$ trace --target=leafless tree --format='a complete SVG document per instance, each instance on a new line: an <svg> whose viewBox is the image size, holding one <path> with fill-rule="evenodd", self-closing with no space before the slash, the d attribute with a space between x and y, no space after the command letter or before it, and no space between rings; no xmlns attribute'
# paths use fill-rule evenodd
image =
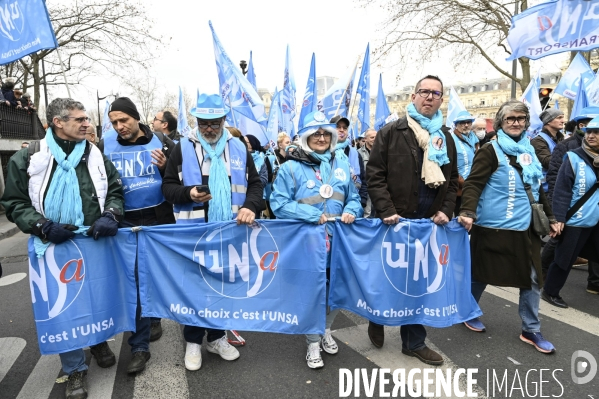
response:
<svg viewBox="0 0 599 399"><path fill-rule="evenodd" d="M50 17L55 32L69 84L78 84L87 76L107 73L125 77L129 68L146 68L150 51L161 44L162 38L153 34L151 29L152 23L146 15L146 6L139 0L121 0L116 2L104 0L80 0L67 4L48 3ZM41 87L44 83L49 86L65 84L56 49L40 50L9 65L2 67L2 73L17 77L17 84L22 86L25 91L32 86L34 91L34 104L39 107ZM45 65L42 69L42 59Z"/></svg>
<svg viewBox="0 0 599 399"><path fill-rule="evenodd" d="M398 64L407 65L438 59L438 54L443 50L450 50L456 55L454 62L463 62L475 56L481 56L495 69L508 78L516 81L524 91L530 80L530 59L523 57L518 59L522 72L522 77L513 76L510 68L505 70L496 60L508 57L511 53L506 41L516 6L516 0L361 0L361 5L365 7L379 6L385 8L389 17L383 24L382 30L387 36L375 52L375 60L388 56L398 56ZM519 5L519 13L528 8L528 0L520 0Z"/></svg>
<svg viewBox="0 0 599 399"><path fill-rule="evenodd" d="M156 112L159 108L160 98L159 88L157 84L156 78L152 77L148 74L144 75L137 75L137 77L124 81L124 85L129 88L130 95L129 95L136 105L140 114L141 122L148 125L151 123Z"/></svg>

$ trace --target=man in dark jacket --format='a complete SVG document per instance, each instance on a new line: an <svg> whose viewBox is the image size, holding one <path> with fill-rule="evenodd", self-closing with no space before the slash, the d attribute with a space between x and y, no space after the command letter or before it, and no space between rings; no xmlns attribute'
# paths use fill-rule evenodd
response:
<svg viewBox="0 0 599 399"><path fill-rule="evenodd" d="M128 97L119 97L110 105L109 118L117 135L107 135L98 146L114 164L121 175L125 198L125 212L121 227L147 226L175 223L171 205L163 197L161 188L163 175L168 157L174 147L174 143L167 137L162 134L155 134L150 131L149 127L139 122L140 116L134 103ZM131 374L144 370L146 363L150 358L149 342L160 338L162 331L159 318L152 329L152 319L141 317L141 308L138 291L138 302L136 318L136 330L127 341L131 347L132 357L126 371Z"/></svg>
<svg viewBox="0 0 599 399"><path fill-rule="evenodd" d="M547 109L540 114L540 118L543 123L543 129L536 137L531 140L531 144L535 149L535 153L541 164L545 175L549 167L552 152L557 144L564 140L564 136L561 131L563 129L565 122L563 111L556 109ZM543 186L544 191L547 192L547 183L544 181Z"/></svg>
<svg viewBox="0 0 599 399"><path fill-rule="evenodd" d="M178 122L176 117L169 111L159 111L155 116L152 123L152 128L154 132L158 132L162 133L167 136L175 143L176 143L180 140L182 136L177 130L177 126Z"/></svg>
<svg viewBox="0 0 599 399"><path fill-rule="evenodd" d="M563 162L565 156L567 152L575 149L581 147L585 133L581 129L586 127L591 120L599 115L599 107L586 107L581 112L581 114L572 119L576 122L576 128L572 136L559 143L555 148L552 154L546 177L548 186L547 197L551 204L558 172ZM542 257L542 272L545 277L554 258L555 249L559 241L558 238L550 238L543 248ZM587 281L587 292L594 294L599 294L599 263L591 261L587 264L589 273ZM549 299L542 295L543 300Z"/></svg>
<svg viewBox="0 0 599 399"><path fill-rule="evenodd" d="M39 146L46 148L50 135L61 151L68 156L73 153L76 146L85 144L81 160L74 169L77 175L83 216L83 225L92 226L87 234L95 237L117 235L118 223L123 213L123 194L119 175L113 164L94 146L85 140L85 134L89 121L84 106L80 102L67 98L56 98L49 104L46 112L49 128L44 139L40 141ZM35 235L54 244L59 245L72 238L75 234L65 227L65 214L51 221L44 203L40 204L38 198L39 190L29 190L29 187L40 187L44 179L48 188L52 183L58 166L55 156L44 156L45 151L40 151L30 156L28 148L23 148L10 159L8 166L7 184L2 200L8 219L16 224L22 232ZM59 354L63 370L67 375L66 399L83 399L87 397L85 382L88 366L83 348ZM105 341L90 348L99 366L104 368L113 366L116 362L115 356ZM93 178L89 169L96 169L91 165L98 165L100 177ZM102 191L106 192L103 207L98 197ZM38 173L27 174L30 163ZM43 194L46 202L50 189Z"/></svg>
<svg viewBox="0 0 599 399"><path fill-rule="evenodd" d="M459 176L457 167L455 143L448 129L442 126L442 116L439 109L443 101L443 85L439 77L428 75L417 83L406 116L384 127L377 133L367 166L368 190L376 216L382 219L385 224L398 224L400 217L410 219L431 218L435 224L446 224L453 215L458 187ZM438 365L443 364L443 358L425 345L426 331L423 325L405 325L401 327L402 345L402 353L415 357L427 364ZM368 329L369 338L376 347L382 347L384 340L384 327L371 322ZM435 145L436 150L446 154L448 162L440 164L427 158L431 140ZM425 129L423 125L428 127L432 132Z"/></svg>
<svg viewBox="0 0 599 399"><path fill-rule="evenodd" d="M225 118L229 110L219 94L200 94L196 106L189 112L197 118L197 127L178 143L167 165L162 187L165 198L174 205L177 224L227 221L235 219L238 224L252 224L263 207L263 191L261 182L252 157L245 146L224 127ZM207 335L206 351L220 355L224 360L231 361L237 359L240 355L236 348L229 344L224 330L186 325L183 330L186 347L184 362L186 369L192 371L200 370L202 364L201 347L206 331Z"/></svg>

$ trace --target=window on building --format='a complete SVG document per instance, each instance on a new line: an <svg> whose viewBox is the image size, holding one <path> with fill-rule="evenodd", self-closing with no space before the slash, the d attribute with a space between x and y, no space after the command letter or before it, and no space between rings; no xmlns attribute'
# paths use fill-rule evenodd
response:
<svg viewBox="0 0 599 399"><path fill-rule="evenodd" d="M459 92L460 94L465 93L465 89L464 87L460 87L459 90Z"/></svg>
<svg viewBox="0 0 599 399"><path fill-rule="evenodd" d="M484 118L486 118L486 113L483 113L479 114L479 117Z"/></svg>
<svg viewBox="0 0 599 399"><path fill-rule="evenodd" d="M496 114L494 113L490 113L489 116L489 118L495 118Z"/></svg>
<svg viewBox="0 0 599 399"><path fill-rule="evenodd" d="M487 89L487 85L483 85L482 87L481 85L480 91L486 91Z"/></svg>
<svg viewBox="0 0 599 399"><path fill-rule="evenodd" d="M473 93L475 90L475 86L471 86L470 88L469 86L468 92Z"/></svg>
<svg viewBox="0 0 599 399"><path fill-rule="evenodd" d="M500 85L499 83L495 83L493 86L494 91L495 90L499 90L500 86Z"/></svg>
<svg viewBox="0 0 599 399"><path fill-rule="evenodd" d="M470 98L468 101L468 107L472 107L472 101Z"/></svg>
<svg viewBox="0 0 599 399"><path fill-rule="evenodd" d="M481 99L480 102L480 106L485 106L486 104L486 99Z"/></svg>
<svg viewBox="0 0 599 399"><path fill-rule="evenodd" d="M550 83L553 84L555 84L557 80L555 76L552 76L550 79Z"/></svg>
<svg viewBox="0 0 599 399"><path fill-rule="evenodd" d="M499 99L496 97L494 97L492 101L492 105L494 106L498 106L499 104Z"/></svg>

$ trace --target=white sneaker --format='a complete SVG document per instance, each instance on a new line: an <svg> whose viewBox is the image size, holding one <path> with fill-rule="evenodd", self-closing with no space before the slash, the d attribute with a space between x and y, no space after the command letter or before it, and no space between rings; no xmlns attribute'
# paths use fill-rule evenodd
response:
<svg viewBox="0 0 599 399"><path fill-rule="evenodd" d="M320 343L316 342L308 345L307 355L306 358L308 367L314 369L318 368L322 368L324 365L320 352L321 352Z"/></svg>
<svg viewBox="0 0 599 399"><path fill-rule="evenodd" d="M338 351L338 346L333 338L331 334L331 330L329 329L325 329L325 333L321 341L322 343L322 348L326 353L331 354L336 354Z"/></svg>
<svg viewBox="0 0 599 399"><path fill-rule="evenodd" d="M207 351L209 352L218 354L225 360L231 361L239 358L240 354L236 348L229 344L228 340L226 335L212 342L207 342L206 347Z"/></svg>
<svg viewBox="0 0 599 399"><path fill-rule="evenodd" d="M201 345L193 343L188 342L186 348L185 361L185 365L186 369L191 371L195 371L201 368L202 361L201 352Z"/></svg>

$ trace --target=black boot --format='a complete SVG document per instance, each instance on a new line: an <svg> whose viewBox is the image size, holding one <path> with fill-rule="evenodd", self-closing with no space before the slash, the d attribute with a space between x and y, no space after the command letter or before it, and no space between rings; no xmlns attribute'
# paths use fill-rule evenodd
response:
<svg viewBox="0 0 599 399"><path fill-rule="evenodd" d="M86 381L86 377L87 371L83 371L81 372L77 371L68 376L67 384L65 394L66 399L86 399L88 395L87 396Z"/></svg>
<svg viewBox="0 0 599 399"><path fill-rule="evenodd" d="M97 363L99 367L103 368L107 368L113 366L116 362L116 358L114 354L111 350L106 341L101 343L90 347L90 351L92 355L96 357Z"/></svg>
<svg viewBox="0 0 599 399"><path fill-rule="evenodd" d="M150 342L153 342L158 340L161 336L163 332L162 329L161 325L161 321L160 320L155 322L153 320L151 324L150 338Z"/></svg>
<svg viewBox="0 0 599 399"><path fill-rule="evenodd" d="M145 369L147 361L149 360L151 356L150 352L138 351L139 352L134 352L127 368L127 373L131 374L143 371Z"/></svg>
<svg viewBox="0 0 599 399"><path fill-rule="evenodd" d="M384 343L384 326L374 323L370 321L368 328L368 335L373 345L378 348L382 347Z"/></svg>

